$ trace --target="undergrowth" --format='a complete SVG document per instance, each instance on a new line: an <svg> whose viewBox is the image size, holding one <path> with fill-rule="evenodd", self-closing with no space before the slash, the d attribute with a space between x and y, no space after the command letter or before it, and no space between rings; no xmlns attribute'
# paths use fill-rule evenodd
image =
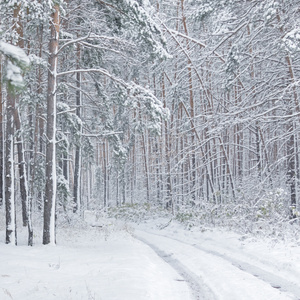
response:
<svg viewBox="0 0 300 300"><path fill-rule="evenodd" d="M299 241L300 237L300 218L290 219L290 213L282 190L278 189L273 191L268 192L258 199L239 199L239 201L235 201L224 203L218 203L203 201L193 205L175 205L173 214L168 210L161 206L149 203L143 204L125 205L108 209L108 217L138 223L160 218L166 219L164 227L170 224L169 220L177 222L181 224L188 230L197 227L209 227L224 228L244 235L260 237L268 237L277 240Z"/></svg>

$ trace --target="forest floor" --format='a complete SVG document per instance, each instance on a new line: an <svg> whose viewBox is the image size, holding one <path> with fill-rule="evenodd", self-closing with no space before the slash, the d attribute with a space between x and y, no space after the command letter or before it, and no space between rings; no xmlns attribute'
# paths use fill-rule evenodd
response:
<svg viewBox="0 0 300 300"><path fill-rule="evenodd" d="M26 230L19 232L18 247L4 244L4 229L2 224L0 230L0 300L76 299L115 300L142 300L146 299L161 300L215 299L234 300L250 299L261 300L300 299L300 241L280 241L271 239L262 239L235 233L222 229L198 227L187 230L175 221L170 222L166 219L149 220L138 225L108 219L89 223L85 226L66 226L58 228L57 246L40 246L41 235L36 233L34 247L26 247Z"/></svg>

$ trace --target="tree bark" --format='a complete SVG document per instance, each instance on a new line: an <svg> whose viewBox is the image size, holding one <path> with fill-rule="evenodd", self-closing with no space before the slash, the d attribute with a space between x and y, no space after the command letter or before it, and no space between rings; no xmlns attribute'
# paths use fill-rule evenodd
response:
<svg viewBox="0 0 300 300"><path fill-rule="evenodd" d="M14 169L14 129L13 118L15 97L11 93L8 88L7 102L6 113L7 117L6 124L5 156L5 199L6 221L6 244L15 243L13 244L17 245L16 220L15 202Z"/></svg>
<svg viewBox="0 0 300 300"><path fill-rule="evenodd" d="M288 130L287 130L289 134L287 145L287 183L290 189L290 199L291 207L290 212L291 218L296 218L296 213L295 215L296 207L296 173L295 168L296 164L295 159L295 140L294 127L292 122L291 120L288 126Z"/></svg>
<svg viewBox="0 0 300 300"><path fill-rule="evenodd" d="M166 208L171 210L173 214L174 212L174 208L172 188L171 173L171 165L170 156L171 152L170 145L170 135L171 133L168 127L168 122L169 121L165 120L164 125L164 132L165 140L164 138L165 146L165 159L166 163L165 167L166 179ZM165 74L163 72L161 81L162 87L162 97L164 108L166 108L167 107L166 98Z"/></svg>
<svg viewBox="0 0 300 300"><path fill-rule="evenodd" d="M28 210L27 212L28 200L27 181L26 174L25 161L23 149L23 143L22 139L20 135L21 129L21 123L19 114L17 108L14 108L14 118L16 133L17 131L16 137L16 141L18 156L18 165L20 180L20 191L21 195L22 211L22 217L23 225L25 228L28 224Z"/></svg>
<svg viewBox="0 0 300 300"><path fill-rule="evenodd" d="M107 206L107 192L108 186L107 188L108 183L107 166L106 147L106 143L104 140L103 145L103 205L105 210Z"/></svg>
<svg viewBox="0 0 300 300"><path fill-rule="evenodd" d="M46 153L46 186L44 202L44 216L43 239L43 244L55 244L55 218L56 196L57 183L56 176L56 106L57 64L58 64L57 59L60 20L59 5L55 3L54 7L54 11L51 16L50 30L51 30L49 49L49 63L48 80L47 103L47 121L46 134L47 138Z"/></svg>
<svg viewBox="0 0 300 300"><path fill-rule="evenodd" d="M74 206L73 211L74 213L81 210L80 209L81 197L80 193L81 187L80 188L81 168L81 149L80 142L79 140L79 145L76 145L75 156L74 180L74 192L73 190ZM77 71L76 76L76 88L77 86L76 95L76 114L78 118L81 118L81 94L80 90L81 86L81 73ZM77 49L77 66L79 69L80 65L80 47L78 44ZM81 135L81 125L79 129Z"/></svg>
<svg viewBox="0 0 300 300"><path fill-rule="evenodd" d="M19 114L17 108L14 108L14 119L16 130L18 133L16 137L17 144L18 158L18 165L20 181L20 189L22 205L22 216L23 226L28 228L28 245L31 246L33 245L33 232L31 216L31 208L32 204L31 199L29 196L26 165L25 164L24 147L22 139L20 135L21 129L21 124Z"/></svg>
<svg viewBox="0 0 300 300"><path fill-rule="evenodd" d="M146 145L145 140L145 136L143 132L141 137L142 141L142 148L144 160L145 177L146 189L146 200L149 204L150 198L150 184L149 173L149 169L147 157Z"/></svg>
<svg viewBox="0 0 300 300"><path fill-rule="evenodd" d="M195 136L193 132L191 135L191 174L190 172L191 180L191 188L190 186L192 198L191 200L194 204L195 203L196 193L196 164L195 143ZM189 57L188 60L188 64L187 68L188 72L188 80L189 92L190 112L190 116L194 123L195 112L194 95L193 88L192 67L192 63ZM184 0L181 0L182 18L183 25L185 34L187 36L189 36L186 20L186 17L184 13ZM189 54L190 48L190 44L188 40L186 41L187 47L187 51Z"/></svg>

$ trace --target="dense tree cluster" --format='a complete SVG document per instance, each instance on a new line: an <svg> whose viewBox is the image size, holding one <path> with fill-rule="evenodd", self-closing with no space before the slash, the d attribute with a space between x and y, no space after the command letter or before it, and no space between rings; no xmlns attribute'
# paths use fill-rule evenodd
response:
<svg viewBox="0 0 300 300"><path fill-rule="evenodd" d="M28 1L0 0L0 126L0 154L1 160L0 205L6 205L6 243L16 243L16 205L22 204L22 225L28 227L30 246L33 242L32 212L43 211L44 228L43 244L55 243L55 215L65 216L91 209L97 210L127 203L153 203L176 213L186 206L203 207L208 203L221 206L230 203L263 207L262 201L271 193L280 193L282 215L296 219L299 193L299 78L300 38L298 1L254 0L216 1L212 0L140 1L129 0L57 1L40 0Z"/></svg>

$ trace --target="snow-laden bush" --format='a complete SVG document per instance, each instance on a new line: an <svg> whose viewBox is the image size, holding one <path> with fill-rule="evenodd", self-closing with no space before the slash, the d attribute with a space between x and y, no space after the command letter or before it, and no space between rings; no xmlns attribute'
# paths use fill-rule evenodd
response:
<svg viewBox="0 0 300 300"><path fill-rule="evenodd" d="M285 197L288 194L282 189L277 189L266 192L263 198L258 201L260 202L256 205L257 209L257 219L263 219L271 221L278 222L279 220L283 220L287 218L289 213L285 208L290 206L287 205Z"/></svg>
<svg viewBox="0 0 300 300"><path fill-rule="evenodd" d="M267 236L276 239L298 239L300 234L299 225L299 220L290 220L288 205L288 198L284 189L273 189L264 192L254 198L251 194L247 193L247 197L242 194L234 200L227 199L225 203L216 203L213 201L200 201L195 205L175 205L175 211L173 215L161 206L147 203L143 204L129 204L118 207L109 208L108 213L109 217L121 220L139 223L153 219L157 219L162 218L166 220L170 220L180 223L188 230L194 227L221 227L246 235L263 237ZM164 223L169 224L167 221Z"/></svg>

